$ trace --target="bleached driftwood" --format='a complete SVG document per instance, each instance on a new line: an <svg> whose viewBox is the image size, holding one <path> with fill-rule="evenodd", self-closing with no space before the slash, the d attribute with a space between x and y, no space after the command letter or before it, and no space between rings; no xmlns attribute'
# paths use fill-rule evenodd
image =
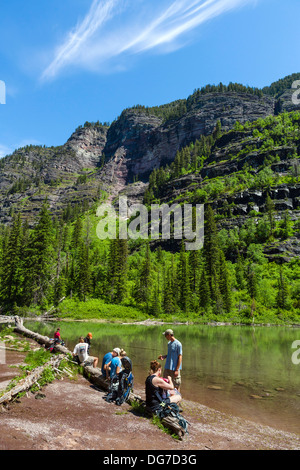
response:
<svg viewBox="0 0 300 470"><path fill-rule="evenodd" d="M44 371L48 367L52 367L56 369L60 363L65 357L64 355L56 355L48 362L42 366L40 366L35 369L23 379L13 388L9 391L0 397L0 404L7 403L12 400L20 393L28 391L34 384L36 384L41 377Z"/></svg>

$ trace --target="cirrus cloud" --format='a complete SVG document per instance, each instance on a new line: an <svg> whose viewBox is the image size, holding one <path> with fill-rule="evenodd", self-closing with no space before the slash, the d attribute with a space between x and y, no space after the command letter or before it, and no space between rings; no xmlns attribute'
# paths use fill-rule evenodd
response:
<svg viewBox="0 0 300 470"><path fill-rule="evenodd" d="M105 64L118 59L144 53L151 50L156 50L160 52L166 52L182 46L181 40L191 31L208 21L220 15L251 3L256 3L256 0L163 0L159 2L143 0L93 0L90 8L83 20L71 31L67 33L65 40L55 50L51 61L42 74L42 80L54 79L67 67L73 66L105 72Z"/></svg>

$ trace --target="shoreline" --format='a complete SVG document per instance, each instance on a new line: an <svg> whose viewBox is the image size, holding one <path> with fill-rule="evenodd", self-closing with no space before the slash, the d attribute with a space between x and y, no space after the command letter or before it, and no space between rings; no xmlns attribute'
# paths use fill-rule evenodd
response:
<svg viewBox="0 0 300 470"><path fill-rule="evenodd" d="M146 453L153 450L169 451L234 450L300 450L300 434L286 431L247 419L189 400L183 400L182 404L184 411L183 416L190 422L189 431L180 442L151 423L151 420L132 411L130 406L126 403L119 407L104 400L105 393L93 386L83 377L79 376L76 382L67 378L53 381L38 392L28 394L2 410L0 425L0 450L83 450L118 451L130 448L132 451L141 450ZM9 353L10 363L18 362L21 358L19 354ZM126 446L120 436L120 429L126 429ZM143 395L144 391L138 388L136 392ZM77 428L80 421L80 430Z"/></svg>
<svg viewBox="0 0 300 470"><path fill-rule="evenodd" d="M188 325L209 326L234 326L257 327L277 327L300 328L300 324L290 323L254 323L232 322L217 322L213 321L207 322L198 322L188 321L184 322L176 321L164 321L160 320L148 319L140 321L131 321L125 322L120 319L116 320L103 319L99 318L87 319L79 319L65 318L55 317L51 318L39 317L22 317L24 321L32 322L36 321L41 322L51 322L55 323L59 322L98 323L105 323L127 325L155 326L158 325L183 325L190 326ZM0 318L0 325L1 323L1 316Z"/></svg>

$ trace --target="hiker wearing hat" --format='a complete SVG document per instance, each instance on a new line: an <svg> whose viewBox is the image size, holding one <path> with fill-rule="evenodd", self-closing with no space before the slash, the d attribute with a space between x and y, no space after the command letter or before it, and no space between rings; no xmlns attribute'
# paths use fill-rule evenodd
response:
<svg viewBox="0 0 300 470"><path fill-rule="evenodd" d="M112 351L106 354L105 355L102 362L102 374L108 379L112 378L112 377L120 372L121 368L121 361L120 357L121 349L119 348L114 348Z"/></svg>
<svg viewBox="0 0 300 470"><path fill-rule="evenodd" d="M161 355L157 358L161 360L167 359L166 360L163 377L167 379L169 375L172 379L174 384L178 391L180 391L181 381L182 357L182 344L174 337L174 333L172 329L167 329L163 334L168 341L168 351L167 355Z"/></svg>

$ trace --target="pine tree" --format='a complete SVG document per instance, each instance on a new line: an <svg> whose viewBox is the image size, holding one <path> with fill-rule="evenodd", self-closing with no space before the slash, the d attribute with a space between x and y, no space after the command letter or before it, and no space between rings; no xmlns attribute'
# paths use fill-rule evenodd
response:
<svg viewBox="0 0 300 470"><path fill-rule="evenodd" d="M26 274L25 281L26 303L29 304L32 302L36 304L41 304L46 298L50 285L54 255L53 244L54 240L52 223L51 219L51 215L49 211L47 202L45 202L42 207L37 224L30 235L26 255Z"/></svg>
<svg viewBox="0 0 300 470"><path fill-rule="evenodd" d="M237 261L235 266L236 282L238 288L242 288L244 284L245 275L244 274L244 267L242 258L239 251L238 250Z"/></svg>
<svg viewBox="0 0 300 470"><path fill-rule="evenodd" d="M15 303L19 305L22 303L22 292L24 275L22 259L23 257L23 234L21 224L20 214L14 217L12 226L8 240L7 245L4 249L3 258L3 262L1 274L1 290L0 297L4 303L13 304Z"/></svg>
<svg viewBox="0 0 300 470"><path fill-rule="evenodd" d="M163 298L163 309L165 313L170 314L174 313L175 309L176 303L174 295L174 287L173 272L172 268L167 269L167 274L164 285Z"/></svg>
<svg viewBox="0 0 300 470"><path fill-rule="evenodd" d="M189 263L190 283L190 287L192 292L196 293L198 289L199 277L199 251L197 250L191 250L189 253L189 257L188 261Z"/></svg>
<svg viewBox="0 0 300 470"><path fill-rule="evenodd" d="M118 260L117 271L116 294L116 302L121 303L124 299L126 295L127 291L127 282L128 260L128 243L127 239L121 240L117 239L117 252Z"/></svg>
<svg viewBox="0 0 300 470"><path fill-rule="evenodd" d="M157 275L157 279L154 286L152 295L151 304L149 312L153 315L157 317L161 314L161 305L160 286L160 275L158 271Z"/></svg>
<svg viewBox="0 0 300 470"><path fill-rule="evenodd" d="M127 286L126 284L127 280L128 248L128 244L127 240L119 239L118 238L110 240L109 254L108 256L107 279L107 294L110 301L120 303L124 298L127 290Z"/></svg>
<svg viewBox="0 0 300 470"><path fill-rule="evenodd" d="M79 248L78 265L76 279L76 290L78 294L80 300L86 301L86 298L91 291L92 286L91 283L91 274L90 263L89 248L82 240Z"/></svg>
<svg viewBox="0 0 300 470"><path fill-rule="evenodd" d="M189 268L187 256L185 252L185 247L183 242L182 245L179 258L177 274L177 279L179 298L179 305L181 309L185 312L187 312L189 308L190 304L190 289Z"/></svg>
<svg viewBox="0 0 300 470"><path fill-rule="evenodd" d="M288 285L286 279L283 275L282 269L280 269L280 272L278 280L278 286L276 300L276 305L279 310L284 310L288 308Z"/></svg>
<svg viewBox="0 0 300 470"><path fill-rule="evenodd" d="M219 280L220 290L222 297L223 301L223 305L226 312L230 312L232 304L232 300L231 287L229 278L229 274L226 262L225 256L222 250L220 250L220 267Z"/></svg>
<svg viewBox="0 0 300 470"><path fill-rule="evenodd" d="M252 300L257 298L258 290L258 285L257 276L252 264L249 264L247 274L247 286L248 292Z"/></svg>
<svg viewBox="0 0 300 470"><path fill-rule="evenodd" d="M220 256L220 250L217 233L217 229L216 225L213 211L210 205L206 208L205 223L205 230L203 250L205 260L206 268L212 300L215 301L219 300L218 297L220 291L218 281L219 266Z"/></svg>
<svg viewBox="0 0 300 470"><path fill-rule="evenodd" d="M205 265L202 267L199 288L199 304L200 308L206 309L210 307L211 303L211 296L210 287Z"/></svg>
<svg viewBox="0 0 300 470"><path fill-rule="evenodd" d="M150 250L149 243L147 243L146 248L146 253L144 261L142 262L141 269L139 273L135 288L135 296L136 300L142 303L145 303L147 312L148 312L151 293L151 263Z"/></svg>
<svg viewBox="0 0 300 470"><path fill-rule="evenodd" d="M82 240L82 231L83 227L81 218L79 217L78 217L75 222L72 234L71 245L71 247L72 251L76 253L76 252L79 248Z"/></svg>

